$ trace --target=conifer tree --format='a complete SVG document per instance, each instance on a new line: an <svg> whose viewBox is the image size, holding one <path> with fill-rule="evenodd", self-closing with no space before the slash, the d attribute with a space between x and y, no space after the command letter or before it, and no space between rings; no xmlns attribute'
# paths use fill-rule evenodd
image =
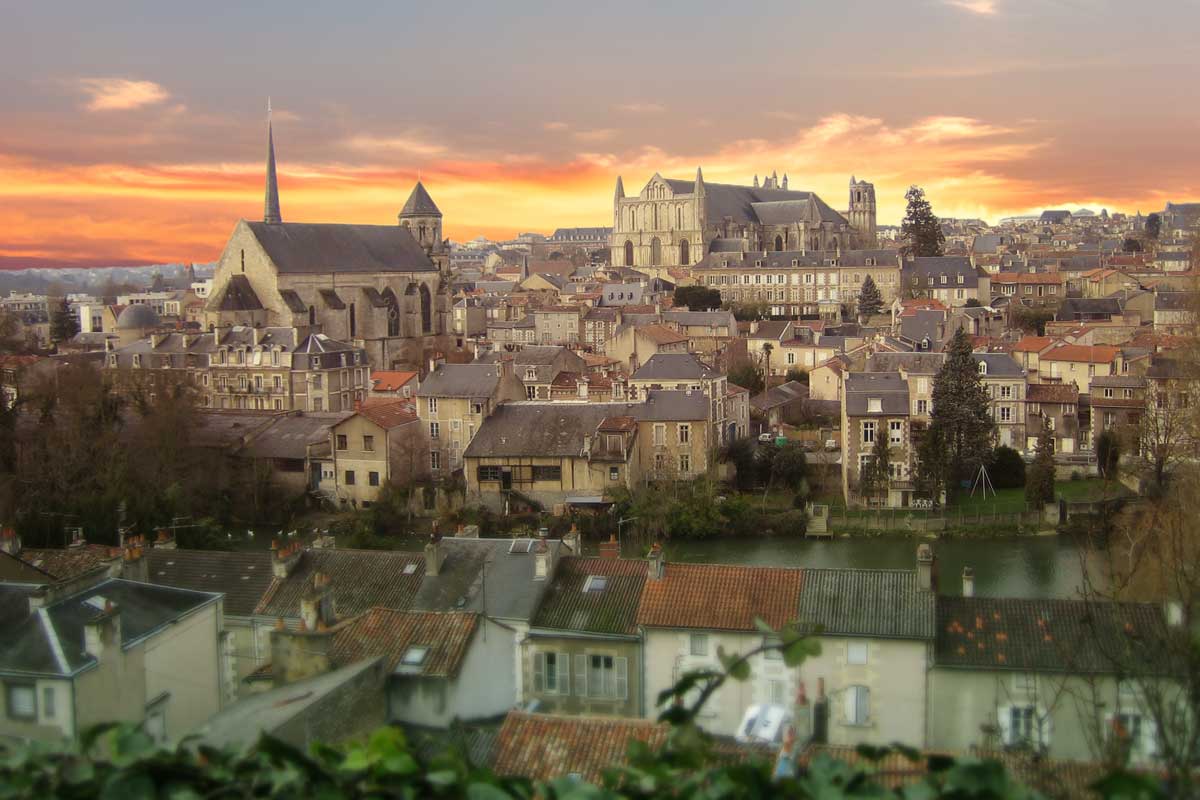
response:
<svg viewBox="0 0 1200 800"><path fill-rule="evenodd" d="M863 282L858 299L858 314L866 316L870 316L880 313L883 307L883 298L872 276L868 274Z"/></svg>
<svg viewBox="0 0 1200 800"><path fill-rule="evenodd" d="M1055 486L1054 439L1053 431L1043 417L1043 426L1037 441L1034 460L1027 477L1025 494L1027 502L1039 508L1054 501Z"/></svg>
<svg viewBox="0 0 1200 800"><path fill-rule="evenodd" d="M901 237L906 243L903 249L904 256L934 257L943 255L945 239L938 218L933 213L931 205L925 196L924 190L912 185L906 194L907 208L901 227Z"/></svg>
<svg viewBox="0 0 1200 800"><path fill-rule="evenodd" d="M50 339L55 342L62 342L73 338L79 331L79 323L77 317L71 310L68 301L64 298L56 309L50 314Z"/></svg>
<svg viewBox="0 0 1200 800"><path fill-rule="evenodd" d="M887 439L887 431L881 428L876 431L872 452L872 458L862 466L859 477L860 483L860 494L864 499L874 497L881 494L886 498L889 475L889 449Z"/></svg>
<svg viewBox="0 0 1200 800"><path fill-rule="evenodd" d="M920 469L925 474L926 484L932 484L930 476L941 476L949 499L962 481L971 479L980 466L988 460L994 445L995 425L989 413L989 399L973 355L969 337L960 328L951 341L945 362L935 378L932 395L931 423L922 446Z"/></svg>

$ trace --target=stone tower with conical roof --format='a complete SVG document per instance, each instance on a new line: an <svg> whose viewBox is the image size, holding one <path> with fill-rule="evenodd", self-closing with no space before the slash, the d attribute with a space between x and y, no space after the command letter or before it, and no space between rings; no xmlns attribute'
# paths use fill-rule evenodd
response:
<svg viewBox="0 0 1200 800"><path fill-rule="evenodd" d="M860 242L867 247L877 247L877 218L875 188L872 183L865 181L859 181L852 175L850 182L849 208L846 217L849 222L857 231L860 235Z"/></svg>
<svg viewBox="0 0 1200 800"><path fill-rule="evenodd" d="M425 188L419 179L398 215L400 226L408 228L418 243L440 267L444 271L448 263L447 250L442 235L442 213Z"/></svg>

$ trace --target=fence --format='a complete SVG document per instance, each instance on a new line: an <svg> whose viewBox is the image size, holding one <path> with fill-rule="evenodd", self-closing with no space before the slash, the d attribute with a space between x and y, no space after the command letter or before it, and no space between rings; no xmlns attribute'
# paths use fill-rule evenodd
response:
<svg viewBox="0 0 1200 800"><path fill-rule="evenodd" d="M920 511L909 509L861 509L833 508L829 510L828 525L829 530L865 530L885 532L930 533L976 527L1009 527L1016 529L1040 527L1044 512L1027 507L1023 510L994 506L989 508L985 506L966 509L942 509L934 511Z"/></svg>

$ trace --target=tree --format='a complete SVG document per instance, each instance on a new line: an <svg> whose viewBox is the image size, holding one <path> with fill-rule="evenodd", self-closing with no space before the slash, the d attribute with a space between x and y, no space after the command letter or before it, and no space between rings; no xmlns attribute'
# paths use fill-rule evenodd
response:
<svg viewBox="0 0 1200 800"><path fill-rule="evenodd" d="M1017 303L1012 306L1011 316L1013 325L1030 334L1040 336L1044 335L1046 324L1054 318L1054 309L1039 307L1035 308L1026 306L1022 303Z"/></svg>
<svg viewBox="0 0 1200 800"><path fill-rule="evenodd" d="M1128 254L1135 253L1142 253L1144 248L1142 244L1138 239L1132 238L1126 238L1123 242L1122 248L1123 252Z"/></svg>
<svg viewBox="0 0 1200 800"><path fill-rule="evenodd" d="M771 374L770 364L770 360L774 347L770 342L764 342L762 348L764 363L764 380L768 380Z"/></svg>
<svg viewBox="0 0 1200 800"><path fill-rule="evenodd" d="M1148 379L1145 408L1139 420L1139 446L1156 488L1160 489L1165 485L1169 472L1187 456L1195 452L1200 423L1195 412L1197 386L1200 382L1200 364L1196 360L1196 354L1186 354L1172 357L1154 356L1147 373Z"/></svg>
<svg viewBox="0 0 1200 800"><path fill-rule="evenodd" d="M1157 240L1161 232L1161 216L1156 212L1148 215L1145 224L1145 230L1147 237L1153 240Z"/></svg>
<svg viewBox="0 0 1200 800"><path fill-rule="evenodd" d="M941 453L928 448L922 455L922 468L941 474L949 499L963 481L971 479L982 464L990 457L995 437L995 425L989 413L989 398L971 349L970 337L961 329L955 333L948 349L946 360L935 378L932 395L931 423L925 437L936 441ZM927 459L934 461L941 460L942 464L928 463Z"/></svg>
<svg viewBox="0 0 1200 800"><path fill-rule="evenodd" d="M963 307L971 308L975 308L982 307L982 303L980 302L978 298L972 297L973 298L968 298Z"/></svg>
<svg viewBox="0 0 1200 800"><path fill-rule="evenodd" d="M872 276L868 274L863 281L858 300L858 314L868 317L880 313L883 307L883 298Z"/></svg>
<svg viewBox="0 0 1200 800"><path fill-rule="evenodd" d="M998 489L1005 488L1020 488L1026 485L1026 465L1023 457L1015 449L1005 446L999 446L993 452L989 472L993 486Z"/></svg>
<svg viewBox="0 0 1200 800"><path fill-rule="evenodd" d="M771 462L771 476L773 482L785 486L793 491L799 491L805 482L808 470L806 454L802 448L796 442L790 442L776 449Z"/></svg>
<svg viewBox="0 0 1200 800"><path fill-rule="evenodd" d="M685 306L691 310L713 310L721 307L722 300L719 290L697 285L676 287L674 294L674 305L679 306Z"/></svg>
<svg viewBox="0 0 1200 800"><path fill-rule="evenodd" d="M78 333L80 328L77 315L71 309L67 299L63 298L51 314L50 325L50 337L53 342L57 343L70 340Z"/></svg>
<svg viewBox="0 0 1200 800"><path fill-rule="evenodd" d="M746 389L753 395L761 393L766 385L763 373L757 365L747 362L730 370L727 377L729 382Z"/></svg>
<svg viewBox="0 0 1200 800"><path fill-rule="evenodd" d="M902 250L903 256L934 257L943 255L945 239L939 219L934 215L931 205L925 196L924 190L912 185L906 194L907 208L901 227L901 237L906 243Z"/></svg>
<svg viewBox="0 0 1200 800"><path fill-rule="evenodd" d="M859 493L863 498L870 499L875 497L881 493L886 496L890 476L889 469L889 449L887 441L887 432L883 430L876 430L871 459L861 466L859 478Z"/></svg>
<svg viewBox="0 0 1200 800"><path fill-rule="evenodd" d="M1033 463L1029 470L1025 486L1026 501L1038 508L1054 501L1055 491L1054 433L1044 417L1042 428L1038 436Z"/></svg>
<svg viewBox="0 0 1200 800"><path fill-rule="evenodd" d="M756 447L753 441L747 437L728 442L721 455L722 461L733 464L735 469L735 475L734 482L738 489L745 491L755 486L757 475L755 467Z"/></svg>
<svg viewBox="0 0 1200 800"><path fill-rule="evenodd" d="M1120 444L1117 434L1112 429L1106 429L1096 439L1096 449L1098 468L1101 476L1107 480L1114 480L1118 474L1120 454Z"/></svg>
<svg viewBox="0 0 1200 800"><path fill-rule="evenodd" d="M784 379L789 382L797 382L805 384L809 384L809 373L795 366L791 366L787 371Z"/></svg>

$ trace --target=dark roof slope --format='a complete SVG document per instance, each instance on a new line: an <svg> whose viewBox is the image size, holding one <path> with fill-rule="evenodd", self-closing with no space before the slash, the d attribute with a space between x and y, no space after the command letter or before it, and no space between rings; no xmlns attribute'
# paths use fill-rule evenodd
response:
<svg viewBox="0 0 1200 800"><path fill-rule="evenodd" d="M406 227L388 226L308 223L287 223L269 224L258 222L245 222L281 274L308 274L338 272L432 272L436 267Z"/></svg>
<svg viewBox="0 0 1200 800"><path fill-rule="evenodd" d="M242 551L236 552L153 548L146 552L149 581L153 584L205 592L224 593L224 611L229 614L247 616L252 614L272 582L271 554L264 551Z"/></svg>
<svg viewBox="0 0 1200 800"><path fill-rule="evenodd" d="M806 569L799 605L799 616L802 623L808 625L821 625L827 634L922 639L933 639L935 595L918 587L916 572L901 570Z"/></svg>
<svg viewBox="0 0 1200 800"><path fill-rule="evenodd" d="M376 551L312 548L305 551L286 579L274 579L255 610L256 614L274 617L298 618L300 614L300 599L304 592L313 585L313 577L317 572L328 576L336 613L343 618L356 616L375 606L397 609L408 608L424 576L424 558L419 554L391 551Z"/></svg>
<svg viewBox="0 0 1200 800"><path fill-rule="evenodd" d="M646 561L597 558L566 557L561 561L533 622L533 627L613 634L635 634L637 629L637 611L647 574ZM600 576L604 577L603 588L596 589L597 582L589 579Z"/></svg>
<svg viewBox="0 0 1200 800"><path fill-rule="evenodd" d="M337 629L334 634L330 654L336 665L344 666L366 659L383 657L389 671L395 671L410 647L428 647L428 653L419 665L399 667L403 673L425 676L452 677L457 676L479 623L479 615L474 613L415 611L401 611L383 608L373 608Z"/></svg>
<svg viewBox="0 0 1200 800"><path fill-rule="evenodd" d="M400 217L411 216L442 216L441 212L421 182L418 181L400 212Z"/></svg>

